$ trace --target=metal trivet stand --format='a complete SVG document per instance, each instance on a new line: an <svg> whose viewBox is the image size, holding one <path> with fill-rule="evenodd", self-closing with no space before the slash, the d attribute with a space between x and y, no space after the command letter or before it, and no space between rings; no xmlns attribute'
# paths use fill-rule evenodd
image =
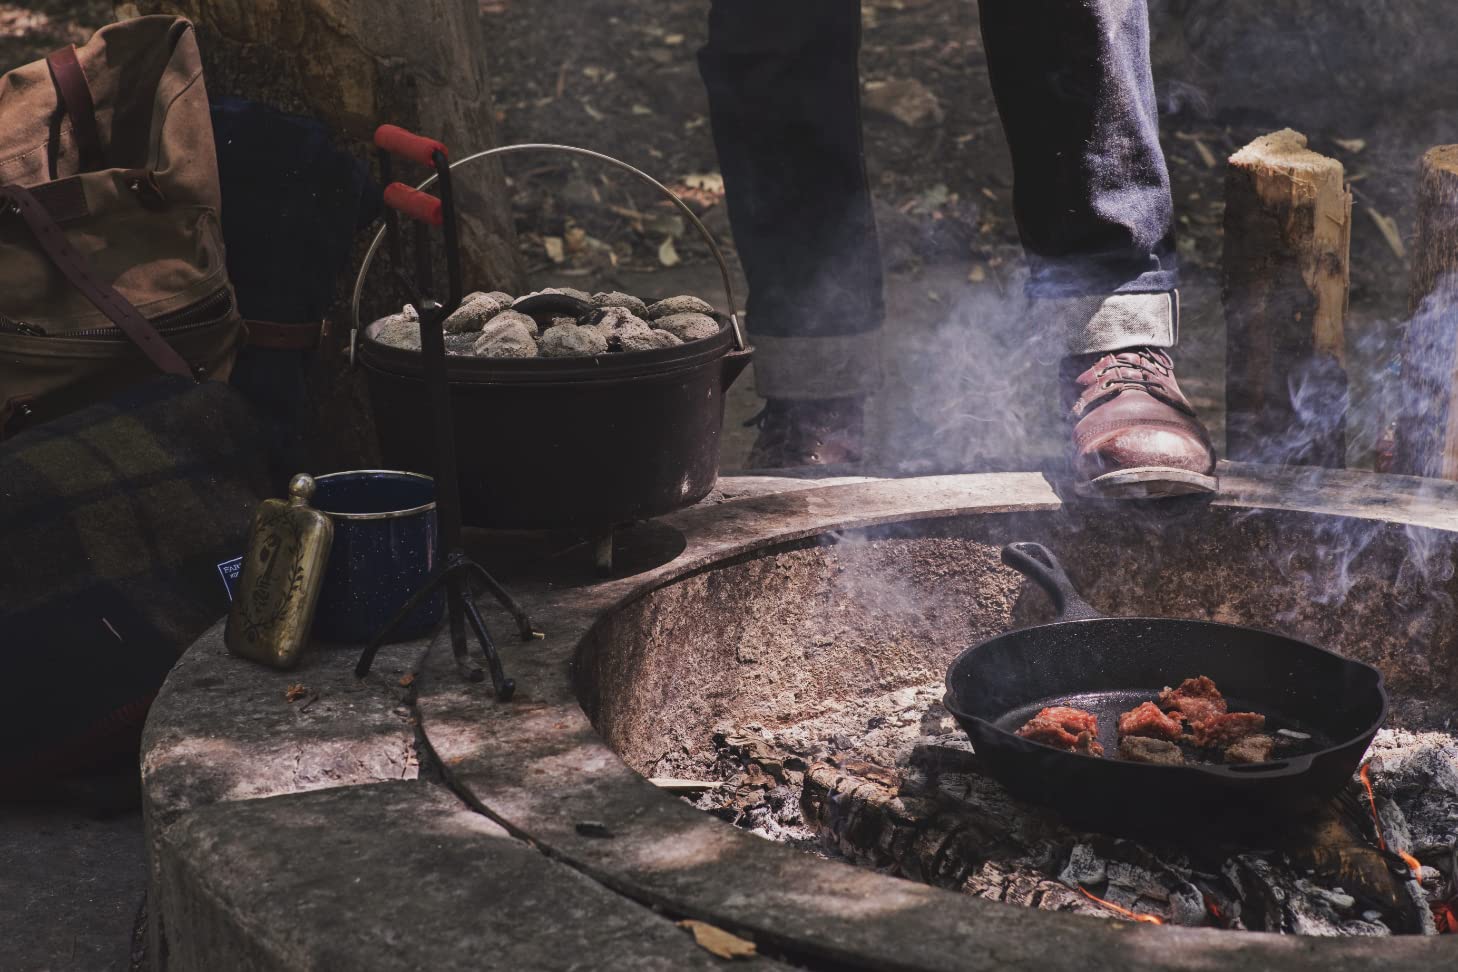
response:
<svg viewBox="0 0 1458 972"><path fill-rule="evenodd" d="M404 289L419 317L423 374L428 387L434 433L437 514L444 552L439 568L412 595L377 634L360 656L355 672L359 678L368 674L378 649L421 602L444 584L452 647L457 668L469 681L482 681L485 675L467 661L466 624L470 623L487 661L497 700L510 700L516 684L506 674L487 626L470 596L470 578L476 577L515 619L522 640L542 638L521 606L488 572L465 554L462 538L462 518L454 434L445 356L443 322L461 304L462 290L456 217L446 145L385 124L375 132L381 178L386 185L384 200L393 274ZM439 198L391 180L391 154L434 168L440 187ZM443 228L449 291L445 305L427 296L432 289L429 226ZM415 220L416 279L412 281L404 271L398 212Z"/></svg>

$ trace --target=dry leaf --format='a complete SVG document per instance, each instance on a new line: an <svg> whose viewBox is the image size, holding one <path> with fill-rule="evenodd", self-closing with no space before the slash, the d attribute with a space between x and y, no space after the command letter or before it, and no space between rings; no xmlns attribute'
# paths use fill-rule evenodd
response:
<svg viewBox="0 0 1458 972"><path fill-rule="evenodd" d="M408 687L413 684L416 676L412 673L407 673L399 679L399 685L402 687Z"/></svg>
<svg viewBox="0 0 1458 972"><path fill-rule="evenodd" d="M690 174L683 177L683 183L686 187L699 190L713 194L724 194L724 183L722 175L717 172L705 172L707 173Z"/></svg>
<svg viewBox="0 0 1458 972"><path fill-rule="evenodd" d="M886 115L911 128L928 128L940 124L944 119L945 115L934 93L919 81L915 79L888 79L866 82L863 87L863 104L868 112Z"/></svg>
<svg viewBox="0 0 1458 972"><path fill-rule="evenodd" d="M1201 139L1194 139L1193 144L1206 167L1212 169L1218 167L1218 161L1216 157L1209 147Z"/></svg>
<svg viewBox="0 0 1458 972"><path fill-rule="evenodd" d="M713 925L700 921L690 919L677 922L679 926L690 930L694 937L696 944L718 957L726 959L745 958L756 955L756 946L754 942L741 938Z"/></svg>
<svg viewBox="0 0 1458 972"><path fill-rule="evenodd" d="M682 216L676 211L670 211L659 209L655 209L648 214L644 226L650 234L676 238L685 232L686 224Z"/></svg>
<svg viewBox="0 0 1458 972"><path fill-rule="evenodd" d="M655 114L653 110L647 106L642 104L633 104L630 109L631 113L636 116L650 116Z"/></svg>
<svg viewBox="0 0 1458 972"><path fill-rule="evenodd" d="M1364 150L1367 144L1365 140L1361 138L1347 139L1333 138L1332 141L1338 146L1345 150L1354 154L1359 153Z"/></svg>
<svg viewBox="0 0 1458 972"><path fill-rule="evenodd" d="M291 703L309 694L309 689L304 685L300 683L289 685L285 696L287 701Z"/></svg>
<svg viewBox="0 0 1458 972"><path fill-rule="evenodd" d="M1396 256L1400 259L1405 259L1405 247L1395 219L1386 216L1373 207L1365 207L1369 216L1380 232Z"/></svg>
<svg viewBox="0 0 1458 972"><path fill-rule="evenodd" d="M967 278L969 282L978 283L983 282L986 278L986 270L982 264L978 263L972 265Z"/></svg>
<svg viewBox="0 0 1458 972"><path fill-rule="evenodd" d="M658 258L661 265L665 267L671 267L680 263L681 259L677 252L672 237L667 237L660 246L658 250Z"/></svg>
<svg viewBox="0 0 1458 972"><path fill-rule="evenodd" d="M566 258L563 238L554 236L545 236L543 239L543 245L549 259L554 263L563 263Z"/></svg>
<svg viewBox="0 0 1458 972"><path fill-rule="evenodd" d="M667 188L683 201L697 205L701 209L706 209L716 205L723 200L723 192L714 192L681 184L675 184ZM670 201L664 199L662 206L674 206Z"/></svg>
<svg viewBox="0 0 1458 972"><path fill-rule="evenodd" d="M663 37L662 41L665 45L674 46L682 44L685 39L684 34L668 34Z"/></svg>

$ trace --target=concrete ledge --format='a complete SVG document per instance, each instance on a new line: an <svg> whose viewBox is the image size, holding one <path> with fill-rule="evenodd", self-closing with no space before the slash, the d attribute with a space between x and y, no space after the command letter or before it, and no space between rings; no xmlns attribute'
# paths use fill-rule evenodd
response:
<svg viewBox="0 0 1458 972"><path fill-rule="evenodd" d="M222 645L223 622L206 632L175 665L150 711L142 742L143 827L149 851L148 898L153 918L148 925L148 953L157 969L168 948L165 921L157 916L168 911L169 893L159 870L159 831L191 810L220 802L245 800L324 788L416 779L419 772L415 717L408 703L414 693L398 685L401 674L414 670L426 648L419 642L385 647L369 679L356 680L351 670L354 652L324 650L307 653L296 671L281 672L231 656ZM295 684L306 686L307 693L291 703L287 691Z"/></svg>
<svg viewBox="0 0 1458 972"><path fill-rule="evenodd" d="M187 815L164 832L159 845L171 968L277 970L428 970L629 969L668 972L717 968L723 965L675 925L544 856L461 803L447 789L421 782L369 784L208 806ZM737 963L748 971L787 968L766 958Z"/></svg>
<svg viewBox="0 0 1458 972"><path fill-rule="evenodd" d="M175 666L153 707L167 718L149 717L144 737L142 770L148 809L165 821L198 805L388 780L415 779L419 770L411 690L399 685L400 676L416 669L426 647L417 642L383 648L369 678L358 681L350 671L358 650L322 649L307 653L296 671L280 672L229 655L223 645L221 621L198 640ZM305 689L299 699L288 699L289 688L298 684Z"/></svg>

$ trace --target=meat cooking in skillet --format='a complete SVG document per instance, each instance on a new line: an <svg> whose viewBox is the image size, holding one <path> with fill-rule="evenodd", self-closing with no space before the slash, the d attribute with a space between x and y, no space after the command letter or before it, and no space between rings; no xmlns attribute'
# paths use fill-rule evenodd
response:
<svg viewBox="0 0 1458 972"><path fill-rule="evenodd" d="M1261 733L1265 726L1265 716L1255 712L1237 712L1214 715L1200 721L1192 721L1193 739L1195 745L1205 748L1226 748L1246 737Z"/></svg>
<svg viewBox="0 0 1458 972"><path fill-rule="evenodd" d="M1269 761L1275 745L1274 738L1264 734L1265 716L1252 712L1229 712L1227 702L1212 679L1204 675L1186 679L1176 688L1167 687L1158 694L1158 704L1147 702L1119 716L1120 758L1137 762L1173 764L1202 759L1179 749L1181 745L1222 752L1223 760L1230 763L1252 763Z"/></svg>
<svg viewBox="0 0 1458 972"><path fill-rule="evenodd" d="M1213 680L1204 675L1186 679L1176 688L1166 687L1158 696L1159 707L1168 711L1178 712L1183 718L1193 724L1227 712L1227 704Z"/></svg>
<svg viewBox="0 0 1458 972"><path fill-rule="evenodd" d="M1275 747L1275 740L1272 736L1263 734L1253 734L1244 737L1227 748L1224 752L1225 761L1229 763L1261 763L1270 761Z"/></svg>
<svg viewBox="0 0 1458 972"><path fill-rule="evenodd" d="M1037 715L1016 731L1019 736L1064 750L1098 756L1103 755L1103 749L1097 741L1097 718L1091 713L1068 706L1055 706L1042 709Z"/></svg>
<svg viewBox="0 0 1458 972"><path fill-rule="evenodd" d="M1055 721L1067 731L1072 733L1087 732L1097 734L1097 717L1093 714L1086 711L1069 706L1055 706L1042 709L1034 719L1047 719Z"/></svg>
<svg viewBox="0 0 1458 972"><path fill-rule="evenodd" d="M1135 736L1166 740L1176 740L1182 733L1182 727L1178 713L1165 714L1152 702L1145 702L1136 708L1120 715L1118 719L1118 730L1120 738Z"/></svg>
<svg viewBox="0 0 1458 972"><path fill-rule="evenodd" d="M1172 741L1135 735L1126 735L1120 739L1118 754L1120 759L1130 761L1166 765L1183 765L1185 761L1180 747Z"/></svg>

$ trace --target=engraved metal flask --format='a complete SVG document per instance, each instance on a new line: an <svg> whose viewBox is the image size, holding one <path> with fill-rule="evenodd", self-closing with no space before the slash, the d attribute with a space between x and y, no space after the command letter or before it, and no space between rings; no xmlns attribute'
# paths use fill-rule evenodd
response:
<svg viewBox="0 0 1458 972"><path fill-rule="evenodd" d="M323 581L333 535L333 524L327 516L308 505L316 484L309 475L299 474L290 481L288 500L270 499L262 502L254 517L238 589L229 614L225 634L225 645L232 654L283 669L294 668L308 642L316 603Z"/></svg>

